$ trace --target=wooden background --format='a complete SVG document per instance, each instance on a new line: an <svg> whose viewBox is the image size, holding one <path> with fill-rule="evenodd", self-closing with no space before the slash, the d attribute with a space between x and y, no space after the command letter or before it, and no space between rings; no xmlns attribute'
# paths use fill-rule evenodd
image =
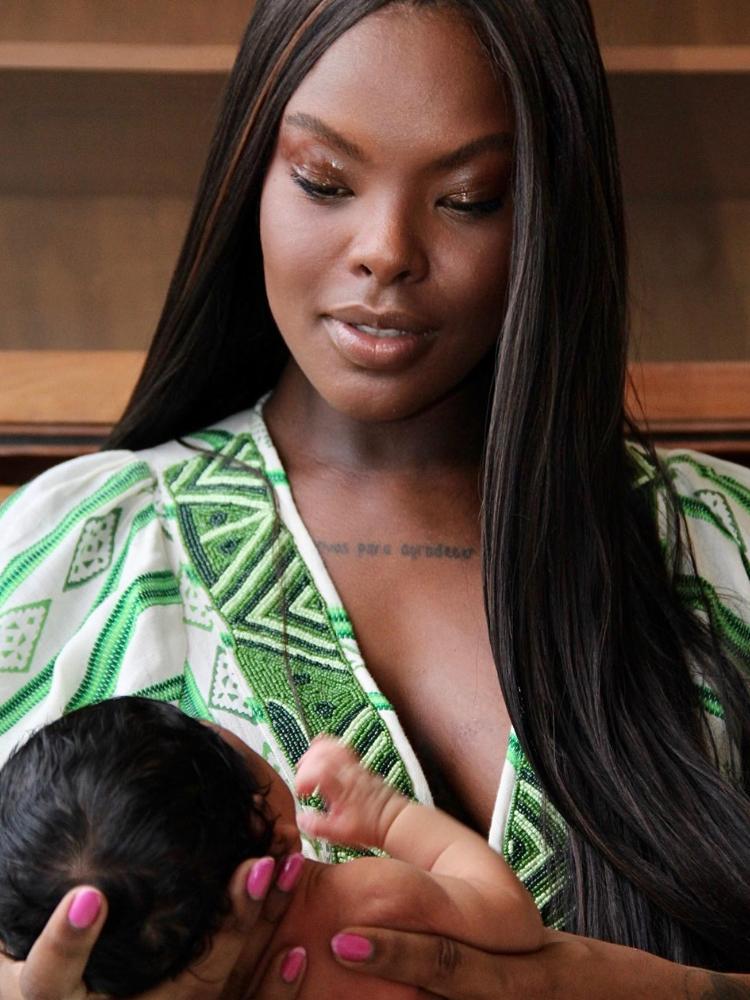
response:
<svg viewBox="0 0 750 1000"><path fill-rule="evenodd" d="M40 427L39 440L88 447L116 415L135 376L136 361L152 334L183 234L225 80L251 5L241 0L4 0L0 12L0 365L4 395L0 410L0 482L17 483L32 467L8 453ZM669 436L688 434L697 443L745 448L743 428L750 335L750 0L594 0L593 6L610 80L618 128L630 227L634 362L664 363L649 369L649 406L658 408L666 399L693 410L653 424ZM81 407L101 390L104 407L91 422ZM59 397L63 407L43 417L43 403ZM85 352L106 352L107 362L86 361ZM32 398L31 420L13 419ZM29 394L29 381L36 367L41 383Z"/></svg>

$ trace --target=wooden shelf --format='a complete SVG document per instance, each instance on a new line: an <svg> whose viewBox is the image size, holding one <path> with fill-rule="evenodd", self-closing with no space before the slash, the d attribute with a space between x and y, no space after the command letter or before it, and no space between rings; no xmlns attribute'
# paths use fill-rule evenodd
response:
<svg viewBox="0 0 750 1000"><path fill-rule="evenodd" d="M630 365L631 385L628 392L628 404L637 420L644 412L650 429L656 434L708 434L746 435L750 439L750 362L655 362Z"/></svg>
<svg viewBox="0 0 750 1000"><path fill-rule="evenodd" d="M0 23L0 41L65 42L95 42L155 45L225 43L238 44L253 6L253 0L136 0L17 0L2 0Z"/></svg>
<svg viewBox="0 0 750 1000"><path fill-rule="evenodd" d="M139 44L108 42L52 42L0 41L0 70L41 70L54 72L161 73L206 74L225 74L229 72L236 56L236 47L230 44ZM609 72L617 74L663 73L750 73L750 45L610 45L603 48L604 61Z"/></svg>
<svg viewBox="0 0 750 1000"><path fill-rule="evenodd" d="M63 433L60 429L68 425L76 428L78 434L82 426L89 432L92 426L108 427L118 418L128 399L142 365L144 354L139 351L45 351L0 351L0 369L3 373L3 391L0 395L0 433L10 436L9 426L18 437L27 435L32 427L43 428L46 436Z"/></svg>
<svg viewBox="0 0 750 1000"><path fill-rule="evenodd" d="M48 461L95 446L122 410L161 310L225 87L254 0L33 0L0 0L0 134L7 139L0 162L0 239L7 263L0 270L0 370L4 375L0 417L0 482L19 483ZM750 457L750 118L750 0L591 0L613 100L623 172L631 250L631 313L636 355L651 363L632 369L652 428L659 440Z"/></svg>
<svg viewBox="0 0 750 1000"><path fill-rule="evenodd" d="M62 460L97 450L125 406L142 364L143 351L19 351L0 353L0 368L4 375L4 389L0 399L0 494ZM750 362L718 362L672 363L631 364L627 406L635 418L663 447L692 447L750 465Z"/></svg>
<svg viewBox="0 0 750 1000"><path fill-rule="evenodd" d="M725 45L721 46L707 45L616 45L603 47L603 57L607 70L614 74L664 73L668 74L723 73L750 73L750 45Z"/></svg>
<svg viewBox="0 0 750 1000"><path fill-rule="evenodd" d="M228 73L236 57L236 47L228 44L208 45L160 45L116 43L38 42L0 42L0 70L41 70L54 72L69 71L73 72L90 71L109 73L137 72L142 73L222 74Z"/></svg>
<svg viewBox="0 0 750 1000"><path fill-rule="evenodd" d="M0 70L46 70L54 72L143 73L229 73L237 52L235 45L155 45L114 42L14 42L0 42ZM750 45L607 45L603 50L605 66L612 73L750 73Z"/></svg>

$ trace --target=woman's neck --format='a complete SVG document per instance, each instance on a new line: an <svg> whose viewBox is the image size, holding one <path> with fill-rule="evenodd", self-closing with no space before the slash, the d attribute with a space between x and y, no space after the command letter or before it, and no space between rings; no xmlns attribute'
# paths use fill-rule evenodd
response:
<svg viewBox="0 0 750 1000"><path fill-rule="evenodd" d="M391 421L365 421L333 409L317 392L294 362L290 361L264 411L269 430L287 466L293 466L299 469L322 466L358 474L393 472L419 473L434 468L465 466L476 468L481 460L491 375L485 371L476 371L448 395L408 417Z"/></svg>

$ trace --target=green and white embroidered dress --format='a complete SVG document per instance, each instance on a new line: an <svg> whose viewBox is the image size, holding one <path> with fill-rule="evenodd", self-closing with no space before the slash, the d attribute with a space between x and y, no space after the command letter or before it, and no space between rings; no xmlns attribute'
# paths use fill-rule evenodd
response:
<svg viewBox="0 0 750 1000"><path fill-rule="evenodd" d="M0 761L27 732L77 707L116 695L135 694L172 701L194 716L215 719L268 759L291 786L297 761L316 732L332 732L354 746L368 765L405 793L430 803L430 789L397 717L362 660L350 622L316 548L298 514L280 462L257 406L191 438L201 453L174 442L141 452L110 451L78 459L48 471L0 506ZM681 497L697 559L698 576L686 574L679 583L687 602L707 593L726 640L750 651L750 472L727 463L681 452L667 460ZM556 816L542 833L540 786L513 733L488 837L531 891L544 916L564 874L565 824ZM722 739L721 708L708 690L703 701L714 732ZM324 857L335 862L351 855L347 849L331 848ZM645 464L640 488L650 488L651 468ZM320 845L305 845L311 855Z"/></svg>

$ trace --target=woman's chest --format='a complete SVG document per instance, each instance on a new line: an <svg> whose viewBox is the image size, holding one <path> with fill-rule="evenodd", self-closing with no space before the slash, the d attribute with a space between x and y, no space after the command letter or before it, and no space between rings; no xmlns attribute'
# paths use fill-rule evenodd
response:
<svg viewBox="0 0 750 1000"><path fill-rule="evenodd" d="M338 553L321 551L353 626L363 658L382 693L390 700L421 764L437 804L487 836L507 745L510 724L497 680L484 618L480 560L477 545L402 540L397 536L388 541L364 543L369 547L351 552L351 544L341 543Z"/></svg>

